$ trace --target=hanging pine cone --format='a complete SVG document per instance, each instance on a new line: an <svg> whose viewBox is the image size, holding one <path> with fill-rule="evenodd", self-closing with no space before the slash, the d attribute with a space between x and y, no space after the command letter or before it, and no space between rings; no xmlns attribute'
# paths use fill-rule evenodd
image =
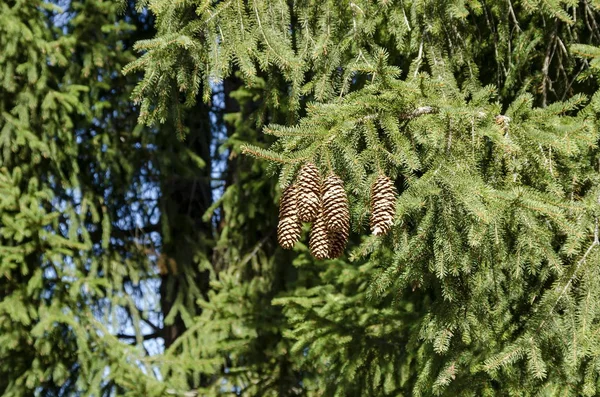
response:
<svg viewBox="0 0 600 397"><path fill-rule="evenodd" d="M339 232L335 231L329 231L329 242L330 248L328 257L332 259L337 258L343 255L348 239L348 230Z"/></svg>
<svg viewBox="0 0 600 397"><path fill-rule="evenodd" d="M376 180L371 189L371 230L374 235L384 235L388 233L392 225L395 212L395 207L396 189L391 179L384 175L380 175Z"/></svg>
<svg viewBox="0 0 600 397"><path fill-rule="evenodd" d="M325 259L329 256L330 244L328 233L326 227L326 223L324 215L322 209L318 213L312 228L310 236L309 245L310 251L313 256L317 259Z"/></svg>
<svg viewBox="0 0 600 397"><path fill-rule="evenodd" d="M285 189L280 200L279 219L277 230L278 241L281 247L285 249L291 249L298 240L299 240L301 232L301 223L298 216L297 209L297 188L294 184Z"/></svg>
<svg viewBox="0 0 600 397"><path fill-rule="evenodd" d="M296 215L297 216L298 189L296 185L291 185L285 188L280 199L279 212L279 219Z"/></svg>
<svg viewBox="0 0 600 397"><path fill-rule="evenodd" d="M348 199L344 188L343 181L337 176L332 174L326 178L323 185L323 208L327 224L328 231L347 232L349 228L349 223L350 221Z"/></svg>
<svg viewBox="0 0 600 397"><path fill-rule="evenodd" d="M314 221L318 213L321 206L321 180L319 171L315 165L309 162L304 165L300 171L298 181L299 196L298 199L298 213L301 221L308 222Z"/></svg>

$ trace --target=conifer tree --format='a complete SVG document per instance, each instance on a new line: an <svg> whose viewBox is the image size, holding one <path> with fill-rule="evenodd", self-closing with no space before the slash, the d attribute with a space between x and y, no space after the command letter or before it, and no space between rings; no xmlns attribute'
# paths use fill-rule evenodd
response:
<svg viewBox="0 0 600 397"><path fill-rule="evenodd" d="M130 105L129 97L136 78L123 76L119 70L132 59L131 42L145 37L151 28L149 20L131 7L114 2L81 1L63 2L33 1L9 1L0 3L0 43L3 49L0 59L0 229L0 392L5 396L54 395L161 395L166 387L152 373L152 365L146 361L145 343L159 335L160 316L149 300L143 299L155 279L156 246L160 244L154 194L161 157L153 151L161 145L155 131L147 130L136 124L137 110ZM181 150L176 158L185 158Z"/></svg>
<svg viewBox="0 0 600 397"><path fill-rule="evenodd" d="M600 101L600 4L594 1L446 1L401 0L341 2L152 0L130 2L9 0L0 4L0 266L0 389L4 395L251 395L255 396L594 395L600 394L599 304L595 293L600 285L600 154L598 149ZM303 215L287 224L283 240L279 217L292 218L294 213L278 206L289 186L298 186ZM140 53L136 60L130 50L134 40Z"/></svg>
<svg viewBox="0 0 600 397"><path fill-rule="evenodd" d="M321 175L339 174L349 195L351 232L350 254L335 261L312 261L304 244L297 244L293 254L276 254L265 262L255 257L264 244L214 277L213 286L193 327L179 339L183 347L169 368L179 368L179 380L196 373L211 375L209 383L189 385L201 394L232 390L247 395L596 395L599 386L597 334L598 315L595 294L599 281L598 212L600 205L598 134L598 4L591 2L472 1L298 2L173 2L158 0L148 2L158 21L156 38L137 43L143 54L125 70L142 70L145 76L133 94L141 107L140 120L146 123L177 122L203 88L203 100L211 99L209 82L241 78L240 103L254 102L254 127L237 119L230 145L233 157L243 151L274 172L262 177L285 187L301 179L300 168L312 162ZM394 202L392 206L372 203L371 190L383 174L395 184L379 196ZM268 263L287 272L285 285L271 283ZM244 213L244 204L223 206L225 218ZM377 215L377 233L370 234L370 219L377 208L384 208L385 216ZM265 321L253 302L263 302L274 317ZM243 277L248 261L258 260L254 278ZM265 329L276 330L269 343L264 344ZM251 140L247 129L264 132ZM223 197L240 192L231 185ZM267 349L277 340L279 352ZM183 365L194 357L201 364Z"/></svg>

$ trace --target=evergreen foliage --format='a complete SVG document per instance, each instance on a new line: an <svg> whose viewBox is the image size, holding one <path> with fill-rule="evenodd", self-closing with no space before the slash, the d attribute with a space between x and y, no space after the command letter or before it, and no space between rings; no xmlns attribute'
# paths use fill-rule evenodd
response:
<svg viewBox="0 0 600 397"><path fill-rule="evenodd" d="M132 41L145 36L135 36L133 18L142 18L127 7L128 18L123 17L123 6L115 2L73 1L66 4L43 1L9 1L0 2L0 82L0 306L0 391L4 396L57 395L159 395L164 388L159 380L145 375L150 369L143 362L146 321L153 320L152 305L140 298L149 286L143 282L157 278L151 264L155 255L149 251L155 240L151 233L158 225L151 214L154 167L148 160L156 143L154 136L136 123L137 110L130 106L129 97L136 79L118 73L123 66L134 59L130 49Z"/></svg>
<svg viewBox="0 0 600 397"><path fill-rule="evenodd" d="M233 264L214 278L215 291L198 321L198 332L181 336L181 343L198 346L179 357L223 358L227 371L215 366L199 371L214 374L213 394L232 386L249 395L596 395L599 351L594 347L599 316L593 297L598 283L598 235L599 185L597 48L600 38L597 22L600 5L593 2L469 1L430 2L426 1L286 2L173 2L157 0L146 3L159 20L157 38L137 43L143 55L125 69L145 72L133 95L141 104L141 121L149 124L174 119L194 102L202 82L227 81L234 71L249 90L262 90L254 118L265 133L276 138L270 147L250 141L241 151L266 161L284 187L296 180L300 166L312 161L323 175L333 172L343 178L350 200L353 245L348 260L310 262L304 246L298 245L290 266L277 256L261 269L262 278L284 266L288 283L277 292L268 280L239 278L245 267ZM370 188L381 173L394 179L398 192L393 225L388 236L369 236ZM268 359L251 348L274 323L282 335L280 352L265 349ZM273 295L269 308L285 317L263 323L251 301ZM231 311L227 302L247 302ZM199 333L218 325L219 333ZM291 369L285 385L281 375ZM204 100L210 99L205 83Z"/></svg>
<svg viewBox="0 0 600 397"><path fill-rule="evenodd" d="M0 9L0 193L0 389L4 395L246 395L253 396L600 395L600 307L596 292L600 287L600 153L598 149L600 126L600 3L593 0L461 0L253 1L149 0L130 2L7 0ZM320 216L300 230L295 220L284 250L278 247L278 207L283 191L294 183L316 197ZM321 177L336 175L336 207L322 212ZM340 211L340 236L333 238L326 224L333 210ZM162 339L164 351L146 351L147 341ZM131 51L132 42L141 53L136 60Z"/></svg>

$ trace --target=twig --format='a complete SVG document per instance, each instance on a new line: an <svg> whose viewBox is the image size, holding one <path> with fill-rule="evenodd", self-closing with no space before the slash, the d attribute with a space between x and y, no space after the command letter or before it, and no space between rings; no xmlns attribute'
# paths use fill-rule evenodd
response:
<svg viewBox="0 0 600 397"><path fill-rule="evenodd" d="M586 21L586 23L588 27L597 38L600 38L600 36L598 26L594 17L592 10L590 10L589 5L587 0L583 2L585 11L584 13ZM590 25L588 18L588 13L590 14L592 23L593 23L593 29Z"/></svg>
<svg viewBox="0 0 600 397"><path fill-rule="evenodd" d="M159 332L153 332L155 333L141 335L143 340L150 340L155 339L161 336ZM120 333L115 335L117 338L122 339L137 339L138 336L136 335L124 334Z"/></svg>
<svg viewBox="0 0 600 397"><path fill-rule="evenodd" d="M542 69L543 78L542 85L542 107L546 107L547 103L547 89L552 90L552 81L549 77L549 68L554 52L556 45L556 41L558 25L558 20L555 23L555 28L550 41L549 41L546 52Z"/></svg>
<svg viewBox="0 0 600 397"><path fill-rule="evenodd" d="M420 66L422 62L423 53L424 37L424 33L422 33L421 41L420 44L417 58L417 62L416 67L414 73L414 77L416 77L418 73Z"/></svg>
<svg viewBox="0 0 600 397"><path fill-rule="evenodd" d="M582 72L586 66L588 66L587 60L583 60L581 66L578 71L568 83L567 87L563 93L563 95L560 101L564 101L573 84Z"/></svg>
<svg viewBox="0 0 600 397"><path fill-rule="evenodd" d="M248 254L246 256L243 260L239 266L241 269L247 263L256 255L259 250L271 237L275 232L275 229L273 229L257 243L252 251Z"/></svg>
<svg viewBox="0 0 600 397"><path fill-rule="evenodd" d="M406 25L409 32L411 32L412 28L411 30L410 24L406 15L403 2L401 0L401 6L403 13L404 21Z"/></svg>
<svg viewBox="0 0 600 397"><path fill-rule="evenodd" d="M447 149L447 153L450 154L450 151L452 143L453 134L452 123L452 119L450 118L448 118L448 132Z"/></svg>
<svg viewBox="0 0 600 397"><path fill-rule="evenodd" d="M509 10L510 14L517 29L520 33L522 31L519 24L514 12L514 10L512 4L510 0L508 0Z"/></svg>

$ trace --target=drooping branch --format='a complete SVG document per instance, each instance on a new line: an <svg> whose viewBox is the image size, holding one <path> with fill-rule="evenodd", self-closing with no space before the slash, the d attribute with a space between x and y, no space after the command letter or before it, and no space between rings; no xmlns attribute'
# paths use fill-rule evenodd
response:
<svg viewBox="0 0 600 397"><path fill-rule="evenodd" d="M559 302L566 293L575 278L577 273L589 255L593 250L596 246L600 245L599 228L599 221L596 217L595 222L594 236L591 244L578 262L576 263L575 268L571 276L566 283L562 289L559 295L548 313L548 317L550 317L555 309ZM539 331L545 323L546 319L538 326L537 331ZM598 198L598 202L600 205L600 195Z"/></svg>

